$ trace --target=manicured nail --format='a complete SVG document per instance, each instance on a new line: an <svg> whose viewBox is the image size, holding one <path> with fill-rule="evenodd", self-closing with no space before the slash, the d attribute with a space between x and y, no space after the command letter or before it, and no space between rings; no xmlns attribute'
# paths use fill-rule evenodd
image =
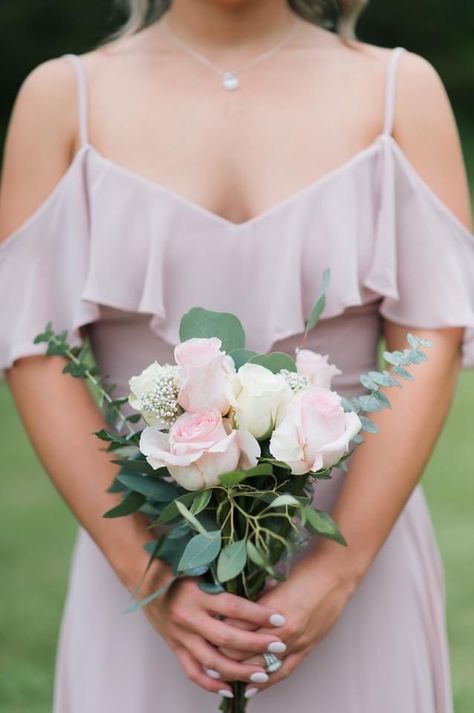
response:
<svg viewBox="0 0 474 713"><path fill-rule="evenodd" d="M286 623L286 619L283 615L277 614L272 614L269 619L271 625L278 627L282 626Z"/></svg>
<svg viewBox="0 0 474 713"><path fill-rule="evenodd" d="M269 677L266 673L262 672L255 672L250 675L249 680L255 683L264 683L268 682L269 678Z"/></svg>
<svg viewBox="0 0 474 713"><path fill-rule="evenodd" d="M212 669L206 668L204 668L205 673L210 677L214 679L219 679L221 678L220 673Z"/></svg>
<svg viewBox="0 0 474 713"><path fill-rule="evenodd" d="M256 688L249 688L248 690L247 688L244 694L245 698L247 699L252 697L258 693L258 689Z"/></svg>
<svg viewBox="0 0 474 713"><path fill-rule="evenodd" d="M283 653L286 651L287 647L285 643L280 641L274 641L269 644L267 648L267 651L271 653Z"/></svg>
<svg viewBox="0 0 474 713"><path fill-rule="evenodd" d="M226 689L222 689L218 691L218 692L222 697L230 699L235 697L234 696L232 692Z"/></svg>

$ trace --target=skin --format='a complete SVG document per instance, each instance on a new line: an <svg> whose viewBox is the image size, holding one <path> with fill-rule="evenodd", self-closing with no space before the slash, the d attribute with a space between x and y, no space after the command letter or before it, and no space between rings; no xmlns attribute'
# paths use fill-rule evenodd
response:
<svg viewBox="0 0 474 713"><path fill-rule="evenodd" d="M242 89L235 93L222 91L217 76L191 59L177 47L159 22L134 37L116 41L84 56L92 110L89 119L90 142L104 157L237 224L271 208L344 163L371 143L382 131L387 50L359 42L345 43L331 33L300 20L298 34L278 55L241 74ZM383 328L389 350L404 348L406 329L433 340L429 362L416 372L416 380L389 394L394 408L373 417L382 431L357 450L333 515L350 545L345 549L326 540L293 569L288 580L268 591L255 605L230 595L205 596L193 581L184 580L146 608L151 623L172 648L189 678L208 691L231 690L224 681L249 679L250 673L263 670L261 654L273 640L287 644L283 668L264 685L249 685L257 691L286 678L336 622L386 538L421 475L450 406L458 375L461 329L415 330L385 321ZM84 384L61 374L61 358L29 357L17 360L6 376L29 436L58 491L103 552L125 586L131 591L139 582L147 560L141 546L151 537L141 516L105 521L100 515L114 504L114 496L105 492L117 470L90 434L104 424ZM41 205L68 168L78 148L75 80L68 63L58 58L39 66L25 81L15 105L7 141L0 202L0 240L8 236ZM468 192L458 134L446 93L435 70L421 57L410 53L402 57L398 78L394 138L425 182L467 227L471 226ZM174 0L168 16L170 25L181 38L223 68L239 66L280 40L288 32L293 16L284 0ZM171 577L166 566L156 561L140 586L139 596L147 595ZM286 616L286 624L278 629L269 626L269 616L276 611ZM220 682L207 675L203 668L218 670Z"/></svg>

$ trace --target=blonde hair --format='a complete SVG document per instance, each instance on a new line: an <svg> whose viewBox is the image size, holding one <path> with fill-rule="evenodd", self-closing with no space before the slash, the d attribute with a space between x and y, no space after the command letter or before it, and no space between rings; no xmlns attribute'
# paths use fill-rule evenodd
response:
<svg viewBox="0 0 474 713"><path fill-rule="evenodd" d="M351 39L355 37L355 25L368 0L288 0L290 7L305 20L336 30L344 39ZM115 36L119 37L132 35L150 24L168 10L172 0L118 0L119 4L125 9L127 19Z"/></svg>

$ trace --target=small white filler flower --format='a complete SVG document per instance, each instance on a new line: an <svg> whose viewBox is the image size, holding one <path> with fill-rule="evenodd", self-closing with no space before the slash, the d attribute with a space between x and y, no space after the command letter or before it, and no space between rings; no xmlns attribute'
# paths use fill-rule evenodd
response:
<svg viewBox="0 0 474 713"><path fill-rule="evenodd" d="M140 375L132 377L129 382L130 391L129 402L131 406L142 414L143 418L148 425L159 428L170 428L183 410L177 402L179 390L178 375L178 366L167 364L161 365L154 361Z"/></svg>

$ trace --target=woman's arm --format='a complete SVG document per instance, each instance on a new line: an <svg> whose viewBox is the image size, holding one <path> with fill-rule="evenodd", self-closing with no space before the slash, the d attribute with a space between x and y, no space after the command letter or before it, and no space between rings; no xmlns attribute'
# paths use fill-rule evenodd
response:
<svg viewBox="0 0 474 713"><path fill-rule="evenodd" d="M103 519L102 514L117 502L117 495L105 493L118 469L93 433L106 425L84 382L61 373L65 361L60 357L30 356L18 359L7 372L7 381L29 436L46 470L60 493L81 524L95 541L127 589L132 590L140 580L149 557L142 547L153 536L146 528L147 520L139 514L117 519ZM24 84L16 104L8 136L0 206L0 241L4 239L35 211L47 197L69 165L75 149L76 126L74 121L75 89L71 69L64 60L55 60L37 69ZM175 652L189 677L208 691L230 690L229 685L218 682L204 673L203 666L224 672L226 680L246 680L255 672L262 672L262 666L241 664L225 657L212 645L232 644L235 648L263 652L269 644L279 640L273 633L244 632L216 619L214 615L240 618L256 627L267 625L274 610L227 594L215 596L202 593L194 580L182 580L167 595L156 600L145 609L149 619ZM146 596L171 577L168 567L156 559L139 594ZM37 250L43 249L39 240Z"/></svg>
<svg viewBox="0 0 474 713"><path fill-rule="evenodd" d="M370 416L380 429L378 434L364 434L365 442L354 454L333 514L348 543L347 548L323 539L316 549L294 568L288 580L261 598L261 602L281 609L288 619L280 634L289 648L283 668L271 677L270 686L290 674L308 652L334 625L349 598L358 585L389 534L419 480L437 439L450 406L455 389L460 363L461 328L419 330L386 322L384 328L388 350L399 350L405 348L407 331L431 340L433 348L428 351L428 361L413 371L416 380L404 383L402 389L391 389L388 395L393 408ZM470 212L467 185L458 136L450 106L438 76L426 61L414 55L402 58L397 103L396 137L401 147L424 179L461 221L470 227ZM312 594L301 598L301 591Z"/></svg>

